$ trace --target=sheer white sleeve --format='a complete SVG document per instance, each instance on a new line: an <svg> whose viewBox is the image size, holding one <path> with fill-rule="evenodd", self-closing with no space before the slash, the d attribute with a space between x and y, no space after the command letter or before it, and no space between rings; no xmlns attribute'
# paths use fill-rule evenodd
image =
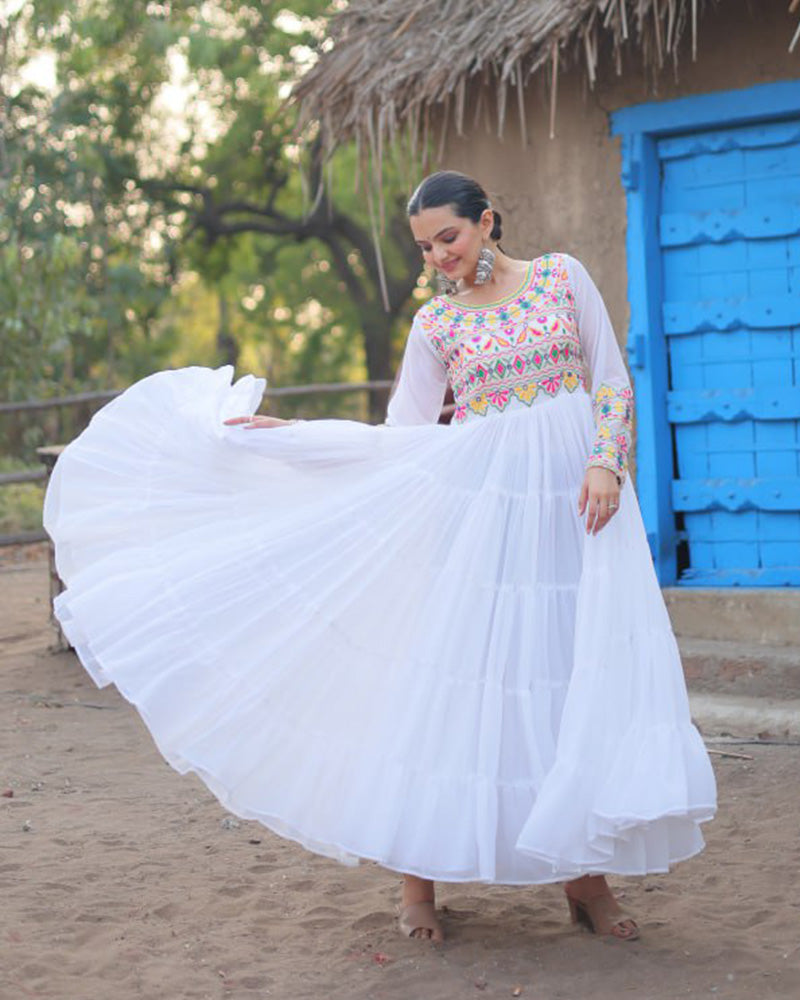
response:
<svg viewBox="0 0 800 1000"><path fill-rule="evenodd" d="M390 426L435 423L440 414L447 385L447 374L444 364L436 355L415 317L406 344L398 381L388 405L386 424Z"/></svg>
<svg viewBox="0 0 800 1000"><path fill-rule="evenodd" d="M597 430L592 451L587 461L587 467L600 466L615 472L621 485L626 475L631 438L633 411L633 396L629 376L609 317L601 295L586 269L576 258L563 254L574 298L579 335L590 374L593 412Z"/></svg>

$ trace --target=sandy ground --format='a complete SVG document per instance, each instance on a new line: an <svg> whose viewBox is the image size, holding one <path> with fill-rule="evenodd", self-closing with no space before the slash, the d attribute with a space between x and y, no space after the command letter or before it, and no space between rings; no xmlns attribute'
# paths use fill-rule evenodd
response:
<svg viewBox="0 0 800 1000"><path fill-rule="evenodd" d="M256 824L230 818L197 778L175 774L160 757L138 716L113 689L98 691L70 652L51 653L45 561L41 547L0 555L0 792L0 899L0 997L81 1000L275 998L298 1000L461 1000L520 996L524 1000L708 997L733 1000L800 997L800 746L737 746L750 760L714 756L720 791L720 816L705 828L708 850L666 875L613 882L643 928L641 941L627 945L602 939L570 925L559 886L529 888L439 885L449 939L443 949L400 937L393 921L401 878L369 862L353 870L308 853Z"/></svg>

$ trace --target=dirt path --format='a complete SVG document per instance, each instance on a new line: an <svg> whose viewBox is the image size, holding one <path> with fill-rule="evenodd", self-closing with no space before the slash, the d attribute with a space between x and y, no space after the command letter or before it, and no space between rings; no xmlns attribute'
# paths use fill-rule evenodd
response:
<svg viewBox="0 0 800 1000"><path fill-rule="evenodd" d="M459 1000L520 997L524 1000L666 1000L689 996L736 1000L800 997L800 747L737 747L753 760L713 757L720 788L720 816L706 828L708 850L664 876L614 881L644 931L640 942L621 946L571 927L559 887L523 888L440 884L439 899L446 907L448 942L442 950L399 937L392 922L400 878L370 863L351 870L308 853L256 824L230 818L197 778L179 776L164 763L136 714L113 689L97 690L71 653L49 653L47 574L43 548L4 554L0 566L0 789L14 794L0 799L0 995L1 999L128 1000L139 998L218 1000Z"/></svg>

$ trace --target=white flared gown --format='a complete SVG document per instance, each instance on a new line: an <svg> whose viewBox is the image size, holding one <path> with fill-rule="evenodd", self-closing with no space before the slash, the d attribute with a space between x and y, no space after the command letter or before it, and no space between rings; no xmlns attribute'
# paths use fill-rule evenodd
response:
<svg viewBox="0 0 800 1000"><path fill-rule="evenodd" d="M222 422L258 409L265 382L249 375L232 384L232 368L166 370L139 381L100 411L56 463L46 496L45 520L65 589L54 605L63 629L98 686L113 683L141 714L162 754L179 772L195 771L227 809L346 864L370 858L391 869L441 880L514 884L554 882L590 872L633 874L664 871L703 847L699 825L715 813L715 783L703 742L691 721L679 655L651 560L634 489L625 478L618 512L598 535L587 535L577 507L588 455L604 462L592 397L583 386L551 392L512 380L493 405L458 381L470 372L443 362L425 336L456 309L435 298L415 319L387 425L325 419L254 431ZM540 309L539 347L572 336L572 352L599 380L604 352L591 342L591 317L610 357L620 356L593 284L571 257L539 258L516 297L464 315L495 332ZM433 423L447 379L461 387L459 418L450 427ZM549 274L553 268L568 291L554 297ZM554 334L552 304L559 302L561 334Z"/></svg>

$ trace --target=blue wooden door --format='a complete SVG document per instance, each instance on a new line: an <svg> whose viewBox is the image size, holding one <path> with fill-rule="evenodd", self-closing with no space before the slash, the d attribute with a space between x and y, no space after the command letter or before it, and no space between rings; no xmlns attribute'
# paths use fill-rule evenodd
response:
<svg viewBox="0 0 800 1000"><path fill-rule="evenodd" d="M661 138L656 143L661 172L659 229L663 299L663 324L669 367L668 416L674 453L661 459L673 462L672 502L681 539L678 583L696 585L800 586L800 122L799 118Z"/></svg>

